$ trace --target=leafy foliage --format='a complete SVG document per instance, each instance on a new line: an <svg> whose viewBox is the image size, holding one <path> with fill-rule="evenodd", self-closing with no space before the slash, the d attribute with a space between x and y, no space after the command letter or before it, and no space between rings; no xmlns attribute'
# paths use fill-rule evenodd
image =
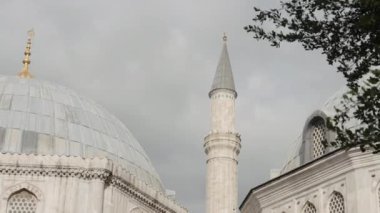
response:
<svg viewBox="0 0 380 213"><path fill-rule="evenodd" d="M252 20L257 24L244 27L246 31L254 34L254 38L268 40L272 46L279 47L282 41L301 43L306 50L310 50L321 49L323 54L327 56L328 64L338 64L338 71L343 73L349 83L353 83L369 71L369 68L374 65L379 65L380 39L380 0L292 0L285 2L281 2L281 9L273 9L265 11L255 7L255 16ZM263 23L267 23L272 22L275 29L266 31L263 27Z"/></svg>
<svg viewBox="0 0 380 213"><path fill-rule="evenodd" d="M253 20L255 24L246 26L245 29L248 33L252 33L255 39L269 41L272 46L279 47L282 42L298 42L307 50L321 50L328 63L337 67L337 71L342 73L347 81L347 85L350 91L344 95L341 108L336 108L336 115L329 120L328 127L334 130L337 134L336 145L348 148L359 146L363 151L369 148L376 152L380 152L380 84L380 71L373 68L380 65L380 0L287 0L280 3L280 8L275 9L263 10L255 7ZM354 121L361 124L355 127L349 125Z"/></svg>
<svg viewBox="0 0 380 213"><path fill-rule="evenodd" d="M359 146L362 151L371 150L375 153L380 153L380 74L380 70L374 70L361 84L357 92L355 90L351 90L342 97L341 108L335 107L336 115L328 120L328 128L336 132L337 136L336 141L333 145L344 147L348 149Z"/></svg>

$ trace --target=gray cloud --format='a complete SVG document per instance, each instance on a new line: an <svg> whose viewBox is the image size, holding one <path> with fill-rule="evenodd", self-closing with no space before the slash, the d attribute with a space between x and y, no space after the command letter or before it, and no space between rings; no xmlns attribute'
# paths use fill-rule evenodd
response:
<svg viewBox="0 0 380 213"><path fill-rule="evenodd" d="M243 30L243 26L250 23L253 1L212 0L208 1L176 1L172 0L154 1L118 1L61 1L37 0L11 1L0 1L0 24L2 31L0 35L0 60L1 74L14 75L20 70L26 32L31 27L35 28L36 34L32 51L32 72L37 78L46 79L70 87L103 105L127 125L138 139L149 155L167 188L176 190L179 202L194 212L204 212L205 158L203 151L203 138L209 130L209 101L207 96L220 54L222 33L227 32L229 36L229 50L239 96L237 100L237 126L243 138L239 169L239 195L241 201L250 188L266 180L271 168L280 168L287 158L286 150L291 149L293 142L301 131L306 117L321 105L336 90L344 84L340 75L327 65L323 57L317 52L306 52L298 45L285 45L279 49L271 48L268 44L254 40ZM254 5L270 7L279 3L274 0L257 0Z"/></svg>

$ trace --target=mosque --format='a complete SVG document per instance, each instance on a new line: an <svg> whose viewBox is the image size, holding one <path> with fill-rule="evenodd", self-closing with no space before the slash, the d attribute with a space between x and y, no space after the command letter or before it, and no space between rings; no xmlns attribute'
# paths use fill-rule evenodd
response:
<svg viewBox="0 0 380 213"><path fill-rule="evenodd" d="M161 181L149 158L139 143L121 121L102 107L91 100L78 94L70 89L54 83L33 78L29 71L32 33L30 31L23 62L24 66L19 76L0 76L0 212L13 213L141 213L184 213L189 212L177 203L170 194L166 193Z"/></svg>
<svg viewBox="0 0 380 213"><path fill-rule="evenodd" d="M121 121L95 102L78 94L70 89L54 83L33 78L29 70L31 50L32 33L29 33L22 70L18 76L0 76L0 212L15 213L188 213L187 209L178 204L173 196L165 190L159 176L146 153L132 134ZM337 149L329 145L336 135L326 128L326 118L334 114L334 106L339 105L344 89L328 101L322 109L316 111L307 118L297 149L278 175L264 183L251 189L239 208L237 197L237 175L238 157L241 147L241 138L235 127L235 101L239 95L235 89L232 70L227 48L227 37L224 35L222 51L209 95L211 107L211 128L204 140L207 170L206 185L206 213L213 213L268 213L369 213L380 212L380 156L353 149L348 151Z"/></svg>

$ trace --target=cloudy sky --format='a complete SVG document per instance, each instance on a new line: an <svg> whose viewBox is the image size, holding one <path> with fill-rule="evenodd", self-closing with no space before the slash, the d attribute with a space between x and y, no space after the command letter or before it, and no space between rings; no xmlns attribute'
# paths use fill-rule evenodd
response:
<svg viewBox="0 0 380 213"><path fill-rule="evenodd" d="M239 166L239 205L251 187L266 181L272 168L281 168L290 153L308 115L321 106L327 98L344 85L343 78L328 66L319 52L305 52L298 44L284 45L279 49L270 47L267 43L254 40L243 29L244 25L250 24L254 5L265 8L277 7L279 0L197 0L189 1L167 0L108 0L67 0L63 1L43 0L0 0L0 72L4 75L14 75L20 70L27 30L33 27L36 33L32 50L32 74L38 78L53 81L71 88L103 105L127 125L145 149L159 173L166 188L176 190L178 201L192 212L204 212L205 200L205 156L203 150L203 139L209 129L209 101L207 96L221 51L223 31L229 35L228 47L238 93L237 106L237 128L242 136L242 147Z"/></svg>

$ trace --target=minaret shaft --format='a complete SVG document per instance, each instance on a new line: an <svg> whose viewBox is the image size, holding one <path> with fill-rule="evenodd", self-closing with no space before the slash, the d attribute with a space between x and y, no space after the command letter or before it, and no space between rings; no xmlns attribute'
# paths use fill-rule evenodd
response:
<svg viewBox="0 0 380 213"><path fill-rule="evenodd" d="M240 151L240 136L235 129L235 100L237 96L235 89L230 63L227 50L226 43L224 43L222 53L212 87L209 95L211 102L211 132L205 137L204 144L205 152L207 156L206 200L206 213L233 213L238 212L237 199L238 195L237 174L238 155Z"/></svg>
<svg viewBox="0 0 380 213"><path fill-rule="evenodd" d="M212 95L211 98L211 131L214 132L235 132L235 103L234 98L235 100L234 94L228 91L219 91Z"/></svg>

